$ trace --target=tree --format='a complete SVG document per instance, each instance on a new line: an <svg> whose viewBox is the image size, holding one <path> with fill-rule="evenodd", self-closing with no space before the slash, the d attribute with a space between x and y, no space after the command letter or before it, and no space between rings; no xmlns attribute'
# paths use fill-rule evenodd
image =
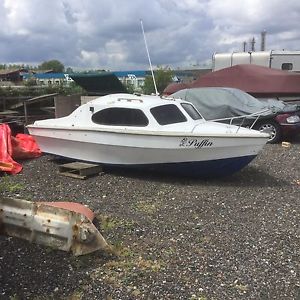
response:
<svg viewBox="0 0 300 300"><path fill-rule="evenodd" d="M124 84L126 88L128 93L131 94L133 94L135 92L134 87L134 85L132 83L128 82L124 83L126 84L123 83L123 86Z"/></svg>
<svg viewBox="0 0 300 300"><path fill-rule="evenodd" d="M37 84L36 79L32 78L30 78L23 84L27 87L37 86Z"/></svg>
<svg viewBox="0 0 300 300"><path fill-rule="evenodd" d="M56 60L49 60L51 61L46 61L39 65L39 69L42 70L53 70L53 72L60 73L64 72L64 66L60 61Z"/></svg>
<svg viewBox="0 0 300 300"><path fill-rule="evenodd" d="M154 75L158 92L161 94L163 91L172 80L173 74L172 70L168 68L161 68L161 66L158 70L154 71ZM153 81L152 76L146 76L143 88L143 93L148 94L155 93L155 90Z"/></svg>
<svg viewBox="0 0 300 300"><path fill-rule="evenodd" d="M69 74L74 73L73 69L70 67L69 66L66 70L66 74L67 73Z"/></svg>

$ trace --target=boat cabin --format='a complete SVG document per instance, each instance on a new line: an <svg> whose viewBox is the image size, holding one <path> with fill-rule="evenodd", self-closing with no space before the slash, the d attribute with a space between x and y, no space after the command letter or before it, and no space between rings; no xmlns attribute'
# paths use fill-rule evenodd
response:
<svg viewBox="0 0 300 300"><path fill-rule="evenodd" d="M78 108L69 116L61 119L62 122L72 120L72 127L83 126L102 126L116 127L120 126L133 127L142 127L157 128L157 126L170 126L175 125L178 127L180 123L191 123L191 127L195 125L195 121L203 120L203 117L191 103L180 100L176 100L172 98L162 98L158 96L142 96L126 94L116 94L98 98L87 103ZM58 123L61 124L59 119L57 119Z"/></svg>

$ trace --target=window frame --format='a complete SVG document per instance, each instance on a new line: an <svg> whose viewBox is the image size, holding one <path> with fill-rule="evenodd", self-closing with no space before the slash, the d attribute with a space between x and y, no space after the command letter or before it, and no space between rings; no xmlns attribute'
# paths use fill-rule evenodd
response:
<svg viewBox="0 0 300 300"><path fill-rule="evenodd" d="M286 63L282 63L281 68L281 70L289 71L293 70L293 63L292 63L284 62ZM286 66L288 67L285 67Z"/></svg>
<svg viewBox="0 0 300 300"><path fill-rule="evenodd" d="M166 125L176 124L186 122L188 121L186 117L176 104L164 104L162 105L156 106L151 108L150 111L151 114L158 124L163 126ZM177 121L174 121L174 119L171 121L167 119L164 115L166 114L166 111L161 110L160 112L157 110L161 109L165 109L167 107L173 107L179 112L178 116L182 119L178 119Z"/></svg>
<svg viewBox="0 0 300 300"><path fill-rule="evenodd" d="M118 126L139 127L145 127L149 125L149 120L145 113L140 109L136 108L113 107L108 107L94 113L91 117L91 121L96 124L100 125L113 126ZM138 121L142 121L138 123L128 122L124 122L124 120L128 121L140 120ZM128 119L124 119L124 117L127 112L129 112L133 115L127 115ZM112 117L114 121L107 121L107 119ZM117 122L118 120L116 117L118 116L118 112L120 117L119 122ZM135 116L133 114L134 112L137 113ZM109 112L112 115L108 116ZM113 116L112 113L116 113ZM103 117L103 114L107 114L105 115ZM123 120L122 122L122 118L123 116Z"/></svg>
<svg viewBox="0 0 300 300"><path fill-rule="evenodd" d="M194 120L202 120L203 118L201 114L199 112L194 106L192 103L191 103L183 102L185 103L181 103L181 105L184 110L189 116L191 118ZM192 111L185 108L188 106L192 108ZM199 117L195 118L195 114L199 115L197 116ZM190 113L193 111L194 114Z"/></svg>

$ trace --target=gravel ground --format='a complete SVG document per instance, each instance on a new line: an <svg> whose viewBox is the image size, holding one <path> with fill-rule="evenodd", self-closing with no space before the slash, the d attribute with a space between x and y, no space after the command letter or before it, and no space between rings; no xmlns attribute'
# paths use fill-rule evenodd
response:
<svg viewBox="0 0 300 300"><path fill-rule="evenodd" d="M86 204L96 212L102 234L115 250L115 254L106 254L99 251L87 256L75 257L68 253L29 243L15 238L0 236L0 299L7 299L215 299L300 299L300 195L300 140L292 142L292 148L284 148L280 145L267 145L258 157L248 166L234 175L223 179L205 181L162 176L125 170L116 170L85 180L79 180L57 175L58 162L48 155L23 163L24 169L19 175L3 178L6 188L5 195L34 200L70 200Z"/></svg>

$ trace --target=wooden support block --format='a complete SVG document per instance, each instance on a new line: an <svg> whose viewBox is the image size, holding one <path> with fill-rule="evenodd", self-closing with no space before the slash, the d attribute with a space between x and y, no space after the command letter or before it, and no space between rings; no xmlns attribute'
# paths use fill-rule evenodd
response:
<svg viewBox="0 0 300 300"><path fill-rule="evenodd" d="M74 162L65 164L59 166L59 174L62 175L74 178L82 179L86 179L88 177L98 174L103 171L102 170L102 166L100 165L88 163L78 162Z"/></svg>
<svg viewBox="0 0 300 300"><path fill-rule="evenodd" d="M282 141L284 142L282 142L282 147L289 148L291 147L291 143L287 142Z"/></svg>

